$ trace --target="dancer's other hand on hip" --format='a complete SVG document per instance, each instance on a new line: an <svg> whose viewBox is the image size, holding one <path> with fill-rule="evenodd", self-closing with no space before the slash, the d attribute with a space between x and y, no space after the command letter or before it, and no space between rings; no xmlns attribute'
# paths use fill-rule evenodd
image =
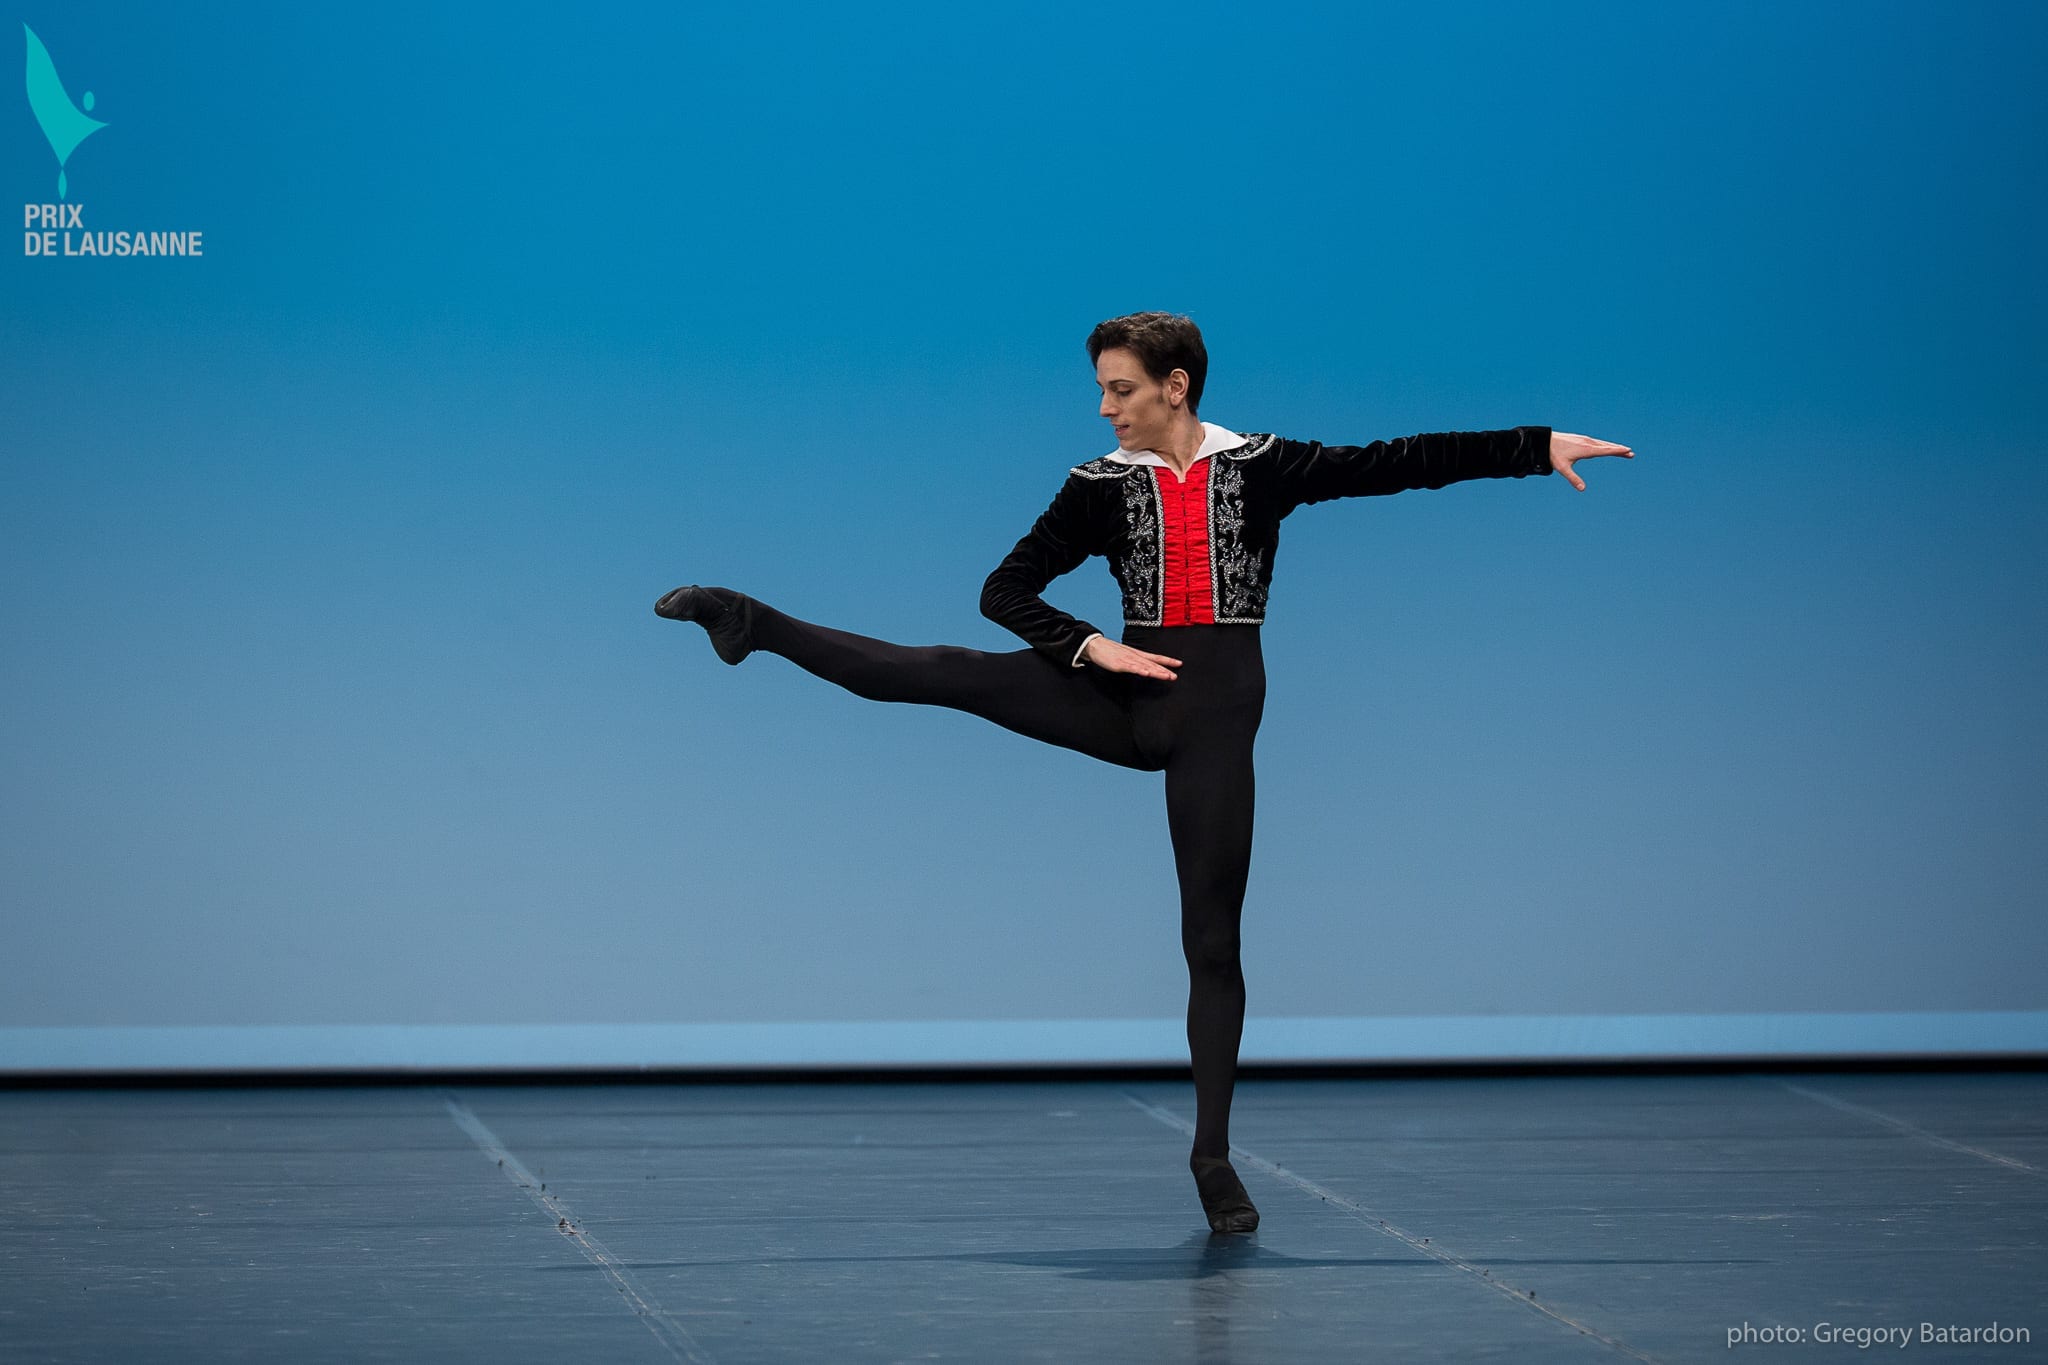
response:
<svg viewBox="0 0 2048 1365"><path fill-rule="evenodd" d="M1173 681L1178 676L1167 665L1178 666L1183 662L1179 659L1138 649L1103 636L1097 636L1089 641L1083 652L1083 660L1108 670Z"/></svg>
<svg viewBox="0 0 2048 1365"><path fill-rule="evenodd" d="M1549 451L1552 467L1563 475L1578 491L1584 491L1587 484L1570 468L1576 460L1593 457L1618 455L1627 458L1633 458L1633 452L1629 447L1577 434L1553 431Z"/></svg>

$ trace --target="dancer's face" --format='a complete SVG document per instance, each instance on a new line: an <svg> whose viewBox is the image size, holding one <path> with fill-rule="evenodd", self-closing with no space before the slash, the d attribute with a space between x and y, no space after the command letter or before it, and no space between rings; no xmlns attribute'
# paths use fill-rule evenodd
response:
<svg viewBox="0 0 2048 1365"><path fill-rule="evenodd" d="M1188 377L1185 370L1175 368L1163 382L1150 378L1136 354L1124 347L1102 350L1096 365L1097 383L1103 394L1098 412L1115 427L1120 449L1139 451L1167 446L1176 415L1184 412Z"/></svg>

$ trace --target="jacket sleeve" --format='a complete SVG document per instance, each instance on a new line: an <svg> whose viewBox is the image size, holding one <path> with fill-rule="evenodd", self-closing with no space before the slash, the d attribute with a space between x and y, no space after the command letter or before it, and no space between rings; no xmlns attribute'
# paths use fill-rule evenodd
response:
<svg viewBox="0 0 2048 1365"><path fill-rule="evenodd" d="M1098 549L1089 516L1086 481L1071 473L1048 508L985 581L980 600L981 614L1017 634L1031 646L1063 666L1083 667L1080 651L1089 639L1104 632L1046 603L1040 595L1052 580L1076 568Z"/></svg>
<svg viewBox="0 0 2048 1365"><path fill-rule="evenodd" d="M1503 430L1420 434L1361 446L1343 446L1288 440L1280 441L1278 479L1284 516L1296 507L1338 497L1385 495L1413 489L1434 489L1467 479L1527 476L1553 473L1549 458L1550 426L1520 426Z"/></svg>

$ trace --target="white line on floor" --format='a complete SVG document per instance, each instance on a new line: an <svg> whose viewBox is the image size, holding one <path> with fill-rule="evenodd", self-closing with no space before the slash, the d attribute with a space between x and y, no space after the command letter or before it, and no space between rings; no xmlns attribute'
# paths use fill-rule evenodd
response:
<svg viewBox="0 0 2048 1365"><path fill-rule="evenodd" d="M2047 1174L2042 1168L2013 1157L1946 1138L1883 1112L1778 1078L1773 1078L1777 1084L1798 1094L1833 1107L1889 1126L1929 1144L1971 1156L2037 1177Z"/></svg>
<svg viewBox="0 0 2048 1365"><path fill-rule="evenodd" d="M1656 1358L1645 1354L1623 1342L1538 1301L1527 1291L1518 1289L1492 1276L1489 1270L1443 1250L1423 1238L1388 1222L1358 1203L1232 1143L1229 1152L1234 1165L1240 1161L1326 1201L1375 1230L1400 1241L1416 1252L1471 1275L1478 1283L1579 1332L1628 1357L1656 1365ZM1194 1124L1127 1091L1121 1092L1128 1101L1157 1120L1192 1137Z"/></svg>
<svg viewBox="0 0 2048 1365"><path fill-rule="evenodd" d="M497 1161L506 1176L556 1221L556 1228L611 1279L641 1321L676 1359L699 1365L712 1365L712 1358L690 1335L685 1328L643 1290L636 1278L594 1235L584 1228L558 1195L541 1189L541 1183L498 1139L488 1126L450 1092L440 1092L456 1123L473 1139L486 1156Z"/></svg>

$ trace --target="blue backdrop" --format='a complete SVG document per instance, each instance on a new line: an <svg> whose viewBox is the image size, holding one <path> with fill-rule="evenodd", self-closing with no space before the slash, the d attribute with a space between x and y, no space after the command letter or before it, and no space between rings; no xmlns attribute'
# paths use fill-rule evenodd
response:
<svg viewBox="0 0 2048 1365"><path fill-rule="evenodd" d="M2047 441L2041 437L2046 10L2032 4L1217 6L1082 8L28 5L8 42L42 41L68 95L101 122L64 161L70 231L199 233L198 256L27 255L60 164L26 96L0 122L0 171L25 210L0 329L0 847L9 989L0 995L0 1067L1183 1057L1177 903L1158 776L1113 769L952 712L863 702L766 655L733 670L650 604L680 582L727 583L815 621L907 642L1023 648L975 610L981 582L1077 463L1113 448L1082 341L1101 317L1165 307L1201 324L1212 356L1204 419L1326 443L1535 422L1632 445L1638 458L1583 463L1584 494L1554 476L1316 505L1288 520L1265 637L1270 680L1245 931L1249 1058L2043 1047ZM1096 559L1047 595L1114 630L1115 585Z"/></svg>

